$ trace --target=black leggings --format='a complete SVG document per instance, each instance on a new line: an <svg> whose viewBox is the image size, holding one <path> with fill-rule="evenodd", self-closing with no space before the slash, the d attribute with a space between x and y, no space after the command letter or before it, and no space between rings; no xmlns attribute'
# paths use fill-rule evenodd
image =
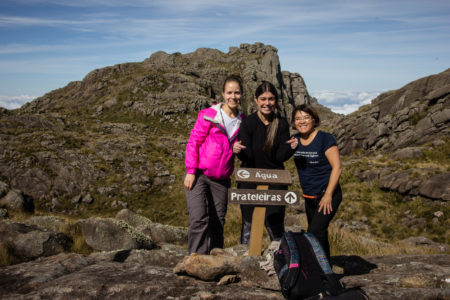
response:
<svg viewBox="0 0 450 300"><path fill-rule="evenodd" d="M271 241L277 240L281 239L284 233L284 228L285 206L266 206L265 225ZM253 212L255 205L240 205L242 218L241 239L241 244L249 244L250 238L252 219Z"/></svg>
<svg viewBox="0 0 450 300"><path fill-rule="evenodd" d="M328 228L329 224L336 213L339 206L342 200L342 191L339 184L335 190L332 197L332 213L325 215L322 209L320 213L318 211L319 206L320 198L313 199L305 198L305 209L307 217L308 225L308 232L312 233L319 241L325 252L327 256L328 260L330 260L330 248L328 238Z"/></svg>

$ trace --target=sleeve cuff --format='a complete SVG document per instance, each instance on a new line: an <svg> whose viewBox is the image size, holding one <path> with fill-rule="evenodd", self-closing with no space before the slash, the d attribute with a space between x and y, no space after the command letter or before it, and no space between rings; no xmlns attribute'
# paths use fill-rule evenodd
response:
<svg viewBox="0 0 450 300"><path fill-rule="evenodd" d="M187 174L195 174L196 173L196 169L194 168L187 168L186 170Z"/></svg>

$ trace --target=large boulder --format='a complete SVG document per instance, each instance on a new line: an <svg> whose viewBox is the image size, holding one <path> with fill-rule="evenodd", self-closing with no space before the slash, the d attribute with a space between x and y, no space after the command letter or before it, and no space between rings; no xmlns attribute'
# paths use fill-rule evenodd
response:
<svg viewBox="0 0 450 300"><path fill-rule="evenodd" d="M33 202L31 198L26 196L22 191L15 189L13 189L8 191L6 195L2 198L0 200L0 206L5 206L9 209L19 211L26 212L30 212L34 210L34 207Z"/></svg>
<svg viewBox="0 0 450 300"><path fill-rule="evenodd" d="M420 185L419 190L419 194L425 197L433 199L437 199L441 200L450 201L450 172L439 174L433 176Z"/></svg>
<svg viewBox="0 0 450 300"><path fill-rule="evenodd" d="M153 242L151 238L139 232L132 226L123 221L119 221L111 218L96 218L92 217L78 222L81 224L82 233L87 244L91 247L96 250L110 251L120 249L152 249L156 247L155 243Z"/></svg>
<svg viewBox="0 0 450 300"><path fill-rule="evenodd" d="M151 237L154 242L159 245L165 243L171 243L181 245L187 245L187 228L167 225L162 224L153 222L147 218L143 216L137 214L128 209L123 209L117 213L115 219L124 221L134 227L138 231L146 235Z"/></svg>
<svg viewBox="0 0 450 300"><path fill-rule="evenodd" d="M174 273L180 275L184 274L207 281L219 281L219 285L230 280L238 280L241 284L245 286L262 288L270 290L280 290L278 279L274 273L270 277L268 271L260 267L261 263L266 262L262 256L246 256L242 255L242 250L247 247L243 248L239 245L231 248L221 249L213 249L210 255L202 255L193 253L189 256L187 256L173 269Z"/></svg>
<svg viewBox="0 0 450 300"><path fill-rule="evenodd" d="M239 270L239 265L242 257L236 257L225 255L204 255L193 253L191 255L186 257L183 261L174 268L174 273L182 273L184 272L190 275L206 281L210 281L217 280L221 278L226 275L237 274Z"/></svg>
<svg viewBox="0 0 450 300"><path fill-rule="evenodd" d="M64 234L59 232L46 231L37 227L8 221L0 221L0 243L4 244L12 253L15 256L26 260L33 259L43 256L50 256L70 249L72 242L71 238Z"/></svg>

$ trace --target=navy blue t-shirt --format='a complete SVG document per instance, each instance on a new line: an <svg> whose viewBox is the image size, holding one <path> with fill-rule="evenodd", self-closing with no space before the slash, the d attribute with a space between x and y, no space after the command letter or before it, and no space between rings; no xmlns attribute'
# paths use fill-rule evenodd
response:
<svg viewBox="0 0 450 300"><path fill-rule="evenodd" d="M304 194L312 196L319 195L326 187L329 181L332 168L328 160L325 155L326 150L335 145L337 145L336 141L332 135L326 132L318 131L312 142L308 146L303 146L300 141L300 134L295 135L299 142L298 147L294 154L294 159L297 169L302 189Z"/></svg>

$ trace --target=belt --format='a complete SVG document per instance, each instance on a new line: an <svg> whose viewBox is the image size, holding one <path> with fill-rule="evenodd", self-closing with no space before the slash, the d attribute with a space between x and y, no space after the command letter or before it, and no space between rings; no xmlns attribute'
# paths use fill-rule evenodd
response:
<svg viewBox="0 0 450 300"><path fill-rule="evenodd" d="M304 198L315 199L319 197L316 196L312 196L304 194L302 195Z"/></svg>

